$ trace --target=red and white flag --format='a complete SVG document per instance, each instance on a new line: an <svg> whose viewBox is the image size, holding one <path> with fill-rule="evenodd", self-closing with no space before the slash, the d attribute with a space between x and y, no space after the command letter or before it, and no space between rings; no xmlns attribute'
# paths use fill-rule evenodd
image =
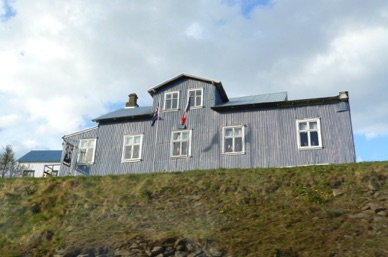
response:
<svg viewBox="0 0 388 257"><path fill-rule="evenodd" d="M183 114L181 118L181 125L184 126L186 125L187 114L189 110L190 104L190 98L189 98L185 109Z"/></svg>

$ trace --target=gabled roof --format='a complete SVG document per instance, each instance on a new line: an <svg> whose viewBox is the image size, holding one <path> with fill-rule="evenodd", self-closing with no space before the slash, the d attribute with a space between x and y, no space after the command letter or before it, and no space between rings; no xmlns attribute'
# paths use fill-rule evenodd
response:
<svg viewBox="0 0 388 257"><path fill-rule="evenodd" d="M114 120L128 118L150 117L153 113L152 106L148 106L144 107L124 108L108 113L97 118L93 119L93 121L98 122L105 120Z"/></svg>
<svg viewBox="0 0 388 257"><path fill-rule="evenodd" d="M225 107L240 106L258 104L268 103L275 102L287 101L287 92L280 92L278 93L263 94L257 95L247 96L241 97L231 98L230 97L229 102L224 103L214 106L215 107Z"/></svg>
<svg viewBox="0 0 388 257"><path fill-rule="evenodd" d="M31 163L35 162L44 163L57 163L61 162L62 150L32 150L26 154L20 158L19 157L18 162L23 163Z"/></svg>
<svg viewBox="0 0 388 257"><path fill-rule="evenodd" d="M201 81L210 83L215 86L220 94L223 101L225 102L229 101L229 100L225 91L222 85L221 81L206 78L200 77L185 73L183 73L175 77L160 84L159 84L152 88L148 90L148 93L152 96L157 93L157 91L171 83L182 78L188 78Z"/></svg>

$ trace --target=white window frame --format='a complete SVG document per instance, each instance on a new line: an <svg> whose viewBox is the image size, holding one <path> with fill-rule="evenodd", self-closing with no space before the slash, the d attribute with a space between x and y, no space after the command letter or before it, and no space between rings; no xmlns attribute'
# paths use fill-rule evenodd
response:
<svg viewBox="0 0 388 257"><path fill-rule="evenodd" d="M171 135L170 146L170 157L173 158L186 158L191 157L191 146L192 134L192 130L179 130L177 131L172 131ZM174 143L178 143L181 145L180 146L179 150L184 142L185 142L187 143L187 147L186 154L182 154L182 153L179 154L175 154L174 151L175 150ZM187 132L188 136L186 140L182 139L182 134ZM177 134L181 134L180 138L178 139L174 139L174 135L176 135Z"/></svg>
<svg viewBox="0 0 388 257"><path fill-rule="evenodd" d="M124 135L123 143L122 156L122 162L132 162L141 161L142 155L143 136L143 134L137 134L133 135ZM125 158L127 147L131 147L132 150L134 146L139 146L139 153L138 157L134 158L133 155L133 149L130 154L131 155L130 158ZM135 138L138 138L136 137L140 137L140 141L139 143L135 143ZM127 139L129 139L132 138L132 143L127 143Z"/></svg>
<svg viewBox="0 0 388 257"><path fill-rule="evenodd" d="M227 126L223 127L222 132L222 153L228 155L236 155L245 154L245 125L236 125L234 126ZM237 138L241 138L241 150L236 150L236 140ZM233 129L233 134L231 135L226 135L226 130L228 130L229 129ZM241 135L235 135L235 130L237 129L241 129ZM230 139L232 140L231 144L227 146L226 143L226 139ZM228 151L226 150L229 149Z"/></svg>
<svg viewBox="0 0 388 257"><path fill-rule="evenodd" d="M79 144L79 152L77 162L80 164L92 164L94 163L96 147L96 138L89 138L85 139L80 139ZM91 157L89 158L88 159L88 154L90 155L91 153ZM86 146L84 145L85 143L86 145ZM88 145L91 144L93 145Z"/></svg>
<svg viewBox="0 0 388 257"><path fill-rule="evenodd" d="M297 145L299 150L322 149L322 145L321 128L320 122L320 118L311 118L309 119L300 119L296 120L297 141ZM307 135L307 144L302 146L301 142L301 133L306 133ZM315 132L317 133L318 143L317 145L313 144L312 143L312 133L316 133ZM305 129L301 129L300 125L302 124L300 123L306 123L307 125ZM316 128L310 128L310 123L316 123Z"/></svg>
<svg viewBox="0 0 388 257"><path fill-rule="evenodd" d="M170 92L166 92L164 95L164 101L163 110L166 111L175 111L179 110L179 98L180 92L178 91L172 91ZM168 96L172 96L171 97L175 94L177 94L176 101L176 106L172 106L172 101L171 104L171 108L167 108L167 100L174 101L172 100L176 98L167 99Z"/></svg>
<svg viewBox="0 0 388 257"><path fill-rule="evenodd" d="M194 92L194 97L190 99L190 109L201 108L203 107L203 88L193 88L188 90L188 100L190 97L190 93L193 92ZM196 92L198 91L202 92L201 93L200 103L197 103L196 101L197 97Z"/></svg>

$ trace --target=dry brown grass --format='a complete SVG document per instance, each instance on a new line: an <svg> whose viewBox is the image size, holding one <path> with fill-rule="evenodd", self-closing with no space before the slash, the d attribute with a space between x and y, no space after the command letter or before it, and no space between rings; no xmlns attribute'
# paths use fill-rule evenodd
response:
<svg viewBox="0 0 388 257"><path fill-rule="evenodd" d="M3 256L22 256L27 252L40 256L50 255L55 248L113 246L123 243L138 235L151 241L162 241L169 238L185 238L202 243L215 243L233 256L383 256L388 253L388 233L373 234L367 224L360 219L351 219L349 215L359 212L361 207L371 198L367 185L370 177L377 177L381 185L381 194L388 194L388 162L366 163L270 169L246 169L195 171L171 173L94 177L70 177L27 179L12 179L0 180L0 251ZM339 189L344 193L336 198L332 194L332 189Z"/></svg>

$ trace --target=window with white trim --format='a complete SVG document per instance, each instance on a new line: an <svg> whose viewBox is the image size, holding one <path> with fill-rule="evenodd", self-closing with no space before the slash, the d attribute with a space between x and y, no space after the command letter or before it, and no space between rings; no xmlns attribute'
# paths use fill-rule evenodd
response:
<svg viewBox="0 0 388 257"><path fill-rule="evenodd" d="M190 108L199 108L203 106L203 89L201 88L199 89L190 89L189 88L188 93L190 100Z"/></svg>
<svg viewBox="0 0 388 257"><path fill-rule="evenodd" d="M94 162L95 151L96 145L96 138L91 138L89 139L81 139L79 144L79 148L78 163L81 164L93 164Z"/></svg>
<svg viewBox="0 0 388 257"><path fill-rule="evenodd" d="M226 154L243 154L245 151L244 129L244 128L243 124L238 126L232 126L224 127L223 130L223 153Z"/></svg>
<svg viewBox="0 0 388 257"><path fill-rule="evenodd" d="M301 149L307 149L320 148L322 147L321 136L320 121L319 117L314 119L309 119L297 120L297 126L298 148Z"/></svg>
<svg viewBox="0 0 388 257"><path fill-rule="evenodd" d="M122 162L125 162L140 161L141 159L142 146L143 136L142 134L138 135L125 135L124 138L123 147L122 158Z"/></svg>
<svg viewBox="0 0 388 257"><path fill-rule="evenodd" d="M164 109L165 111L174 110L178 110L179 102L179 91L174 91L176 92L169 92L165 93L164 102Z"/></svg>
<svg viewBox="0 0 388 257"><path fill-rule="evenodd" d="M172 132L171 143L171 157L189 157L191 154L191 130L184 130L180 131L174 131Z"/></svg>

